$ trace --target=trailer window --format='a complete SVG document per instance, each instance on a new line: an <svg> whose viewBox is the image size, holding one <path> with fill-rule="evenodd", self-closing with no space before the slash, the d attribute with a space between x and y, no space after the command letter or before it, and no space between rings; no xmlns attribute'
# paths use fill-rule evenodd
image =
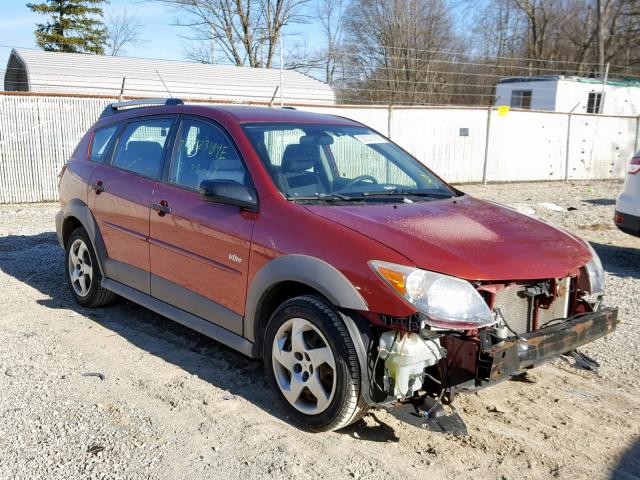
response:
<svg viewBox="0 0 640 480"><path fill-rule="evenodd" d="M510 105L512 108L531 109L532 91L530 90L513 90L512 93Z"/></svg>
<svg viewBox="0 0 640 480"><path fill-rule="evenodd" d="M593 113L597 114L601 113L602 99L602 93L590 92L588 95L587 109L587 113Z"/></svg>

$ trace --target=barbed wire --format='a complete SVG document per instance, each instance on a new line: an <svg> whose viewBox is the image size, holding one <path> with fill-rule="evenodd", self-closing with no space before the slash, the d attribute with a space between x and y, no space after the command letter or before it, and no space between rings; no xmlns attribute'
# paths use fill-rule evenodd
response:
<svg viewBox="0 0 640 480"><path fill-rule="evenodd" d="M494 93L462 92L452 92L418 89L402 90L386 88L369 88L365 86L352 86L346 85L339 88L337 94L333 96L325 96L318 94L314 94L312 99L307 96L297 96L287 95L287 100L304 100L308 101L314 99L334 102L336 96L342 101L345 97L339 93L351 90L351 94L360 92L383 93L393 93L408 96L432 96L479 97L495 97ZM40 87L64 89L106 91L119 96L121 89L119 81L110 83L100 80L94 81L83 78L82 82L57 83L53 82L29 81L11 81L11 85L26 87ZM265 98L268 94L267 90L262 94L246 94L237 92L223 92L217 93L210 90L218 85L211 85L209 90L203 83L189 82L180 82L179 85L196 85L204 88L191 90L181 89L176 90L176 81L164 79L170 88L171 94L196 95L225 98L232 97L255 98ZM151 83L151 85L130 84L125 86L123 94L127 95L139 93L148 93L164 95L168 93L158 78L138 78L137 80ZM264 85L256 84L244 84L241 89L248 90L260 88L264 90ZM291 90L295 91L302 90L317 92L313 87L299 86L291 86ZM439 85L444 87L459 86L466 87L470 84L441 84L433 83L436 89ZM555 99L556 95L536 95L537 99L543 100ZM539 90L556 90L550 86ZM477 85L481 87L494 88L489 85ZM428 81L420 84L431 85ZM96 74L95 78L102 78ZM353 96L352 101L358 98Z"/></svg>
<svg viewBox="0 0 640 480"><path fill-rule="evenodd" d="M468 87L489 88L495 87L496 83L489 85L485 84L457 83L436 80L426 81L414 79L406 80L400 78L362 75L355 73L349 76L345 75L337 76L341 81L397 83L440 85ZM159 72L165 81L172 82L178 81L183 84L192 85L201 85L217 81L229 81L229 76L203 75L188 73L183 74L174 72ZM156 82L160 81L156 74L148 77L133 76L125 73L118 75L86 75L86 69L78 68L78 74L57 72L53 73L35 73L31 75L38 76L51 75L52 77L89 78L98 78L102 80L111 78L115 81L120 82L124 79ZM505 79L509 79L514 77L487 73L470 72L445 70L399 69L382 67L377 70L386 70L433 75L469 76ZM301 89L317 90L317 87L301 85L294 82L286 82L282 84ZM5 73L11 70L24 71L23 68L11 68L0 69L0 73ZM242 86L265 88L263 83L246 84ZM603 82L594 82L601 79L592 79L595 86ZM198 78L202 78L204 82L191 81ZM548 88L542 85L540 89ZM527 77L515 77L517 78L529 78ZM615 80L609 78L609 82ZM346 84L341 88L347 88ZM28 83L22 82L15 81L19 83ZM549 77L550 81L554 79Z"/></svg>
<svg viewBox="0 0 640 480"><path fill-rule="evenodd" d="M385 55L380 57L389 60L398 60L410 62L423 62L427 65L434 63L440 63L489 68L496 69L514 69L532 71L545 71L558 73L563 71L570 72L580 72L580 69L562 68L549 68L530 65L509 65L487 62L483 63L473 62L464 62L456 60L452 60L432 58L426 59L421 58L401 57ZM345 52L335 52L331 54L336 57L363 58L362 54ZM622 70L633 69L633 67L616 67ZM615 69L611 70L611 64L609 74L615 74ZM582 67L588 64L581 63ZM561 62L564 64L573 62Z"/></svg>
<svg viewBox="0 0 640 480"><path fill-rule="evenodd" d="M363 70L353 65L340 65L332 87L334 95L322 93L316 86L286 80L281 84L273 79L267 84L258 80L234 84L227 74L164 72L159 68L154 75L106 74L86 74L87 68L70 66L63 71L32 71L30 80L9 77L12 72L23 72L24 68L8 66L0 71L7 85L20 90L31 90L37 92L70 91L100 93L117 96L121 94L130 96L167 95L199 98L217 100L236 99L231 101L263 102L273 93L272 104L280 101L278 88L289 103L347 103L381 105L450 105L457 101L463 104L476 103L482 106L493 103L501 79L514 78L514 75L501 75L495 72L500 69L532 69L527 66L493 65L485 63L466 62L450 59L424 59L424 66L398 68L377 63ZM537 82L535 89L535 100L553 100L557 98L555 86ZM556 75L547 75L550 80L572 70L533 67L533 70L553 71ZM404 47L389 47L409 51L438 52L433 50ZM466 71L466 67L492 68L493 72ZM591 78L589 82L596 89L605 87L599 79ZM362 54L342 52L341 56L362 58ZM558 63L584 65L588 63L553 60ZM422 63L423 59L410 59L409 63ZM318 66L306 68L306 72L323 68ZM527 59L515 57L503 57L513 61ZM0 44L0 48L24 48ZM142 59L158 63L165 60L147 59ZM610 70L610 77L620 74ZM460 54L469 57L478 56L471 54ZM576 71L574 76L585 76ZM194 66L204 65L193 61ZM516 77L527 80L528 76ZM387 57L392 58L408 59L404 57ZM640 77L625 77L636 80ZM536 75L538 80L544 76ZM432 63L440 66L433 68Z"/></svg>
<svg viewBox="0 0 640 480"><path fill-rule="evenodd" d="M466 53L458 51L448 50L428 49L424 49L412 47L403 47L387 45L382 45L368 46L354 43L344 42L340 46L353 47L360 49L366 48L372 51L379 49L384 49L408 51L459 56L481 58L507 60L520 60L529 62L548 63L565 63L579 65L587 65L600 66L599 62L582 62L567 60L562 60L539 58L539 59L527 57L509 56L502 56L477 53ZM640 67L634 67L614 64L610 64L610 67L638 70L640 71Z"/></svg>
<svg viewBox="0 0 640 480"><path fill-rule="evenodd" d="M540 64L549 63L569 64L587 66L596 66L601 67L600 63L594 62L582 62L571 60L564 60L511 56L501 56L488 54L474 53L468 53L452 50L424 49L412 47L406 47L387 45L380 45L370 46L347 42L343 42L330 54L335 55L357 55L341 50L345 47L353 47L361 50L364 48L370 51L383 50L396 50L448 55L475 58L518 61L531 62L535 62ZM152 60L166 62L181 62L197 64L201 64L201 62L191 60L165 59L131 56L118 58L131 58L145 60ZM36 51L41 51L41 49L34 47L28 47L4 44L0 44L0 48L22 49ZM608 63L610 68L617 68L627 70L635 70L640 72L640 67L620 65ZM478 65L499 66L490 62L481 63L483 64L455 61L451 61L459 64ZM405 57L397 57L381 54L387 58L407 58ZM236 66L229 63L224 65ZM539 70L544 68L534 67ZM530 68L528 67L516 67L519 68ZM435 61L438 59L433 59L430 61Z"/></svg>

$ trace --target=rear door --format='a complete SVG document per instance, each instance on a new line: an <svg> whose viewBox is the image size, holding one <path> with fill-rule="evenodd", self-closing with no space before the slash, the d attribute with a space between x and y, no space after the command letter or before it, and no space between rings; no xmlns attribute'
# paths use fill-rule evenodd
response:
<svg viewBox="0 0 640 480"><path fill-rule="evenodd" d="M175 116L136 119L121 126L120 134L109 163L98 164L92 173L89 196L89 204L105 244L108 258L104 262L105 273L109 277L146 293L150 293L149 226L150 208L154 186L161 175L164 158Z"/></svg>
<svg viewBox="0 0 640 480"><path fill-rule="evenodd" d="M165 173L166 182L157 186L153 195L150 228L151 294L157 298L210 321L238 334L242 334L242 319L245 303L250 244L255 214L242 211L236 206L218 204L202 200L197 191L200 182L207 179L227 180L250 185L251 179L235 145L228 134L216 123L202 118L184 116L176 137L173 158Z"/></svg>

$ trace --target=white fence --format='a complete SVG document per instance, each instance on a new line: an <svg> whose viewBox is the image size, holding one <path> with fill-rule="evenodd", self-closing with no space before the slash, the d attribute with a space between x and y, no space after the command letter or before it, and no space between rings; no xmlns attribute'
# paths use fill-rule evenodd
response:
<svg viewBox="0 0 640 480"><path fill-rule="evenodd" d="M458 183L556 180L575 179L623 179L627 163L634 152L639 149L639 118L524 111L499 112L495 109L439 107L383 108L331 106L327 107L299 107L300 109L344 116L361 122L388 136L449 182ZM0 203L48 201L57 199L57 174L84 132L98 117L109 99L61 97L0 95Z"/></svg>

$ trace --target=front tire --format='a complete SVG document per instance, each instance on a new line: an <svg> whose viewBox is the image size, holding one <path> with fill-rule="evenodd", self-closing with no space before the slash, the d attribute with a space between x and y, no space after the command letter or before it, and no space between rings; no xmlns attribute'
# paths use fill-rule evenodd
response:
<svg viewBox="0 0 640 480"><path fill-rule="evenodd" d="M66 278L72 295L77 303L84 307L94 308L106 305L112 302L117 298L116 294L101 287L102 276L94 249L86 231L83 227L79 227L72 232L67 240L65 248L65 266Z"/></svg>
<svg viewBox="0 0 640 480"><path fill-rule="evenodd" d="M366 412L367 406L360 392L360 367L353 342L339 313L320 296L298 296L285 302L274 313L265 331L264 362L267 379L292 423L305 430L319 432L340 429L360 419Z"/></svg>

